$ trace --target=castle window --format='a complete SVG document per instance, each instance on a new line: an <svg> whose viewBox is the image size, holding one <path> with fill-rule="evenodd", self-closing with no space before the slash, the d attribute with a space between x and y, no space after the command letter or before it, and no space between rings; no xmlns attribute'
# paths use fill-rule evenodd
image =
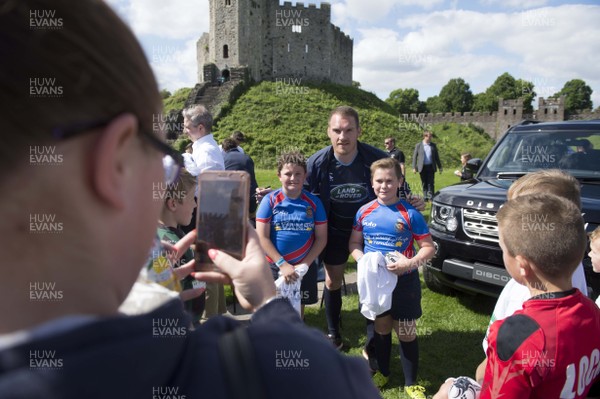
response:
<svg viewBox="0 0 600 399"><path fill-rule="evenodd" d="M302 25L292 25L292 32L298 33L302 33Z"/></svg>
<svg viewBox="0 0 600 399"><path fill-rule="evenodd" d="M557 114L557 109L553 109L553 114Z"/></svg>
<svg viewBox="0 0 600 399"><path fill-rule="evenodd" d="M224 45L223 48L223 58L227 58L229 57L228 50L228 45Z"/></svg>
<svg viewBox="0 0 600 399"><path fill-rule="evenodd" d="M305 53L308 53L308 44L306 44L305 47Z"/></svg>
<svg viewBox="0 0 600 399"><path fill-rule="evenodd" d="M504 115L507 115L507 109L504 109Z"/></svg>
<svg viewBox="0 0 600 399"><path fill-rule="evenodd" d="M548 114L548 110L546 107L544 110L544 114Z"/></svg>
<svg viewBox="0 0 600 399"><path fill-rule="evenodd" d="M290 52L291 48L290 43L288 43L287 46L287 51Z"/></svg>
<svg viewBox="0 0 600 399"><path fill-rule="evenodd" d="M227 6L231 6L231 0L225 0L225 5Z"/></svg>
<svg viewBox="0 0 600 399"><path fill-rule="evenodd" d="M516 115L516 109L513 109L513 115Z"/></svg>

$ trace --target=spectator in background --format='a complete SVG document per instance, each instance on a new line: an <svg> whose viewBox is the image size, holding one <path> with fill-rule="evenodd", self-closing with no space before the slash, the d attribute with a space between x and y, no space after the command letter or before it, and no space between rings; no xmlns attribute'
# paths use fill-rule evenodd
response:
<svg viewBox="0 0 600 399"><path fill-rule="evenodd" d="M432 136L432 132L427 130L423 132L423 140L416 145L414 150L412 162L413 172L415 173L419 172L422 183L423 193L425 201L431 200L435 191L434 186L434 182L435 172L439 169L441 174L443 170L436 144L431 142Z"/></svg>
<svg viewBox="0 0 600 399"><path fill-rule="evenodd" d="M472 157L470 153L465 153L461 154L461 163L462 167L461 171L457 170L453 173L457 176L460 177L461 181L464 181L472 179L473 175L472 171L467 167L467 163Z"/></svg>
<svg viewBox="0 0 600 399"><path fill-rule="evenodd" d="M255 175L255 170L254 163L251 157L239 151L236 141L230 138L225 138L221 145L224 155L224 164L226 170L231 170L246 171L250 176L250 197L249 208L250 218L254 219L254 214L257 208L256 195L256 190L258 186Z"/></svg>
<svg viewBox="0 0 600 399"><path fill-rule="evenodd" d="M211 132L213 120L212 116L208 110L202 105L194 105L183 110L182 113L184 117L184 131L192 141L192 154L184 153L185 167L192 175L196 176L203 171L210 170L224 170L224 166L223 157Z"/></svg>
<svg viewBox="0 0 600 399"><path fill-rule="evenodd" d="M184 117L184 131L193 142L192 148L193 150L192 154L184 153L185 169L194 176L198 176L201 172L209 170L225 170L223 156L211 132L213 120L212 116L208 110L202 105L194 105L183 110L182 113ZM206 297L204 317L205 320L217 314L224 314L226 310L225 295L223 286L219 283L207 283L206 290ZM193 213L192 222L182 230L188 232L195 228L196 216L196 208Z"/></svg>
<svg viewBox="0 0 600 399"><path fill-rule="evenodd" d="M388 154L390 158L396 159L400 164L401 168L402 176L405 176L405 156L403 152L395 146L395 139L392 137L386 137L384 143L385 147Z"/></svg>
<svg viewBox="0 0 600 399"><path fill-rule="evenodd" d="M245 137L243 133L240 131L234 131L229 138L233 140L234 140L236 148L240 153L244 154L245 152L240 145L241 143L245 141ZM220 143L219 147L223 154L225 153L223 146Z"/></svg>
<svg viewBox="0 0 600 399"><path fill-rule="evenodd" d="M173 183L169 184L165 193L165 197L161 211L157 233L159 239L168 243L174 245L184 237L185 233L180 226L187 225L191 222L193 211L196 207L195 190L196 192L196 178L190 174L183 168L177 178ZM196 325L200 322L205 306L205 295L204 293L197 297L185 302L185 307L192 318L192 322ZM183 290L201 288L205 288L206 284L195 279L191 276L188 276L181 281ZM194 253L190 247L174 265L176 268L186 264L194 259Z"/></svg>
<svg viewBox="0 0 600 399"><path fill-rule="evenodd" d="M193 143L190 143L186 146L185 151L186 153L191 154L193 153L193 147L192 149Z"/></svg>

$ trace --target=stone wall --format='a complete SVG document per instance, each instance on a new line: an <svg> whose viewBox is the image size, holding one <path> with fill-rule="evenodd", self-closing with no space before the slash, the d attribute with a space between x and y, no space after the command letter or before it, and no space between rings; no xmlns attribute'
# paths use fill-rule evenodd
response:
<svg viewBox="0 0 600 399"><path fill-rule="evenodd" d="M321 3L320 7L311 4L284 2L281 6L278 0L210 0L210 33L203 35L197 43L198 78L201 83L205 75L200 72L204 63L214 63L219 70L239 66L247 66L254 81L291 78L318 83L323 82L331 82L348 85L352 85L352 56L353 40L331 23L331 7L329 3Z"/></svg>

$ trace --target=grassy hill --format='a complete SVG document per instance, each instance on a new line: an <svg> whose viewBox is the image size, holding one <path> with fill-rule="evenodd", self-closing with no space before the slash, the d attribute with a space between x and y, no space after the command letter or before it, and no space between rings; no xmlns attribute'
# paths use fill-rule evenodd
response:
<svg viewBox="0 0 600 399"><path fill-rule="evenodd" d="M414 146L421 139L422 127L405 123L397 113L386 103L373 94L357 88L330 84L314 86L310 85L301 86L283 85L279 82L262 82L251 87L233 104L226 104L227 113L217 121L213 130L215 137L218 142L227 137L235 130L241 130L246 134L247 140L243 145L244 150L254 159L257 168L273 169L278 154L285 150L296 149L308 156L330 143L326 133L328 117L332 109L340 105L349 105L355 108L359 113L362 130L361 141L383 148L384 139L388 136L395 136L397 145L406 155L407 162L411 162ZM485 156L493 144L493 140L480 129L454 124L440 124L431 127L434 134L434 140L439 146L443 164L450 168L460 164L460 152L468 151L477 157Z"/></svg>

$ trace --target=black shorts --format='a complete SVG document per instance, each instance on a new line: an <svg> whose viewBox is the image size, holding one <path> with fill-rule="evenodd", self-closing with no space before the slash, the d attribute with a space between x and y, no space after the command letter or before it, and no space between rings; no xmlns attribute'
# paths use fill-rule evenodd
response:
<svg viewBox="0 0 600 399"><path fill-rule="evenodd" d="M416 270L407 275L399 276L398 277L397 283L392 295L392 305L391 309L377 316L380 317L391 315L393 320L417 320L422 316L421 299L421 286L419 276L419 272Z"/></svg>
<svg viewBox="0 0 600 399"><path fill-rule="evenodd" d="M317 276L318 262L313 262L310 266L307 272L302 279L300 293L301 291L301 304L314 304L318 302ZM276 280L279 276L279 269L275 264L270 264L270 266L274 280Z"/></svg>
<svg viewBox="0 0 600 399"><path fill-rule="evenodd" d="M349 249L349 242L351 231L338 230L330 228L328 231L327 244L322 253L323 262L328 265L341 265L346 263L350 254Z"/></svg>

